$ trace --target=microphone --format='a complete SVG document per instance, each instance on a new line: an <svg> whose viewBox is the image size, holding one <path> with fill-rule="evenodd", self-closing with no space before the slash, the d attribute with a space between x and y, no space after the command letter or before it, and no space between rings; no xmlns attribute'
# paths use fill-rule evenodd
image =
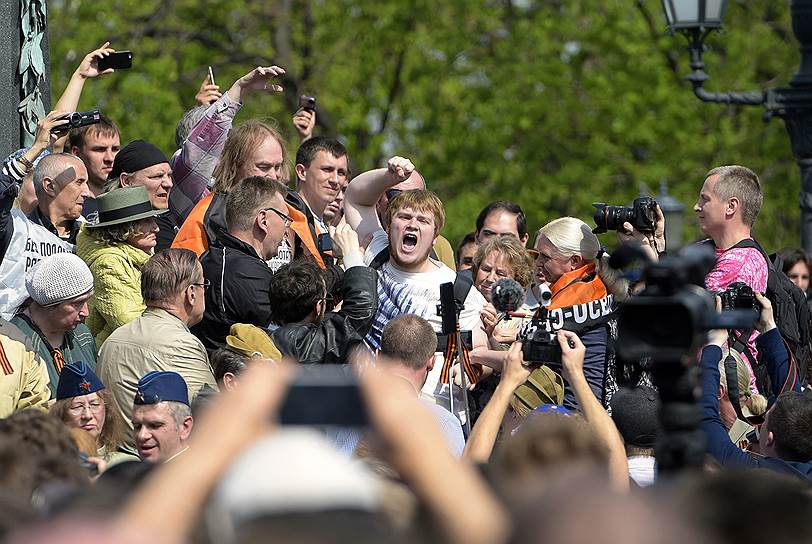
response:
<svg viewBox="0 0 812 544"><path fill-rule="evenodd" d="M491 291L491 301L495 309L500 312L505 313L515 312L523 303L525 299L525 290L515 280L508 278L502 278L495 283Z"/></svg>
<svg viewBox="0 0 812 544"><path fill-rule="evenodd" d="M549 286L546 282L543 284L537 285L539 293L539 297L538 301L542 307L546 307L550 305L553 295Z"/></svg>

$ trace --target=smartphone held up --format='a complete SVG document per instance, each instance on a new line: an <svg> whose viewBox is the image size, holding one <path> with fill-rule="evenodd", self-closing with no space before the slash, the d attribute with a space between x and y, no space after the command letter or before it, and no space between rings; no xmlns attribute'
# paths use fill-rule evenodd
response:
<svg viewBox="0 0 812 544"><path fill-rule="evenodd" d="M118 51L98 59L98 69L100 72L109 69L128 69L132 67L133 55L131 51Z"/></svg>

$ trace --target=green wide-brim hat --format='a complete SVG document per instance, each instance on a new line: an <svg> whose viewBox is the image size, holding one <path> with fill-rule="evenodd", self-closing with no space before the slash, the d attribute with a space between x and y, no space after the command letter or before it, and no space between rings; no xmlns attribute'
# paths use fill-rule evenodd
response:
<svg viewBox="0 0 812 544"><path fill-rule="evenodd" d="M97 197L98 222L94 224L88 224L86 228L96 228L121 224L156 216L166 213L169 209L153 209L147 190L143 186L114 189Z"/></svg>

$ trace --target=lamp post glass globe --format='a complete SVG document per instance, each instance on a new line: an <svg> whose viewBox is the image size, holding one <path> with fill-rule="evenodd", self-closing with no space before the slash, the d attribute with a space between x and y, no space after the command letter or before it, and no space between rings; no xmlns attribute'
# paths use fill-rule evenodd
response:
<svg viewBox="0 0 812 544"><path fill-rule="evenodd" d="M663 6L670 31L685 29L708 29L721 27L727 4L727 0L663 0Z"/></svg>

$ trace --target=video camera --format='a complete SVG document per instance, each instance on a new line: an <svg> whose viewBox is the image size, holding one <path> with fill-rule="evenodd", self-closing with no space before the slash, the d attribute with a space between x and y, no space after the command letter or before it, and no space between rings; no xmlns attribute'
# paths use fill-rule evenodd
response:
<svg viewBox="0 0 812 544"><path fill-rule="evenodd" d="M722 294L724 312L716 312L715 294L704 289L704 278L714 264L715 256L712 248L699 244L684 247L677 257L667 257L657 262L648 263L641 273L647 287L638 295L631 298L620 307L618 317L618 353L625 361L634 361L651 355L657 363L678 363L686 356L706 343L708 331L715 329L751 329L757 317L754 295L749 287L734 284ZM610 257L609 266L618 269L623 268L636 257L637 248L623 246Z"/></svg>
<svg viewBox="0 0 812 544"><path fill-rule="evenodd" d="M64 123L58 127L58 131L64 131L94 124L100 123L101 119L100 110L91 110L84 112L73 112L66 114L62 117Z"/></svg>
<svg viewBox="0 0 812 544"><path fill-rule="evenodd" d="M631 368L637 377L631 385L636 385L640 370L648 370L661 398L659 418L661 431L654 447L659 473L664 476L676 473L687 467L701 467L705 454L705 437L699 426L702 416L695 394L699 380L699 368L694 364L686 364L686 359L707 342L708 331L715 329L752 329L756 316L746 290L738 286L725 292L721 297L727 300L725 312L717 312L715 294L703 288L705 277L715 263L715 252L705 243L686 246L676 257L667 257L657 262L649 262L643 267L642 278L647 284L640 294L629 299L619 308L617 350L621 363L618 367L618 382ZM636 261L646 262L647 258L639 247L623 245L611 255L609 265L617 270Z"/></svg>
<svg viewBox="0 0 812 544"><path fill-rule="evenodd" d="M597 235L611 230L621 230L625 222L630 223L636 231L646 233L655 231L657 201L649 197L641 197L634 200L632 207L620 206L608 206L604 203L596 203L592 205L596 208L594 218L596 225L592 232Z"/></svg>

